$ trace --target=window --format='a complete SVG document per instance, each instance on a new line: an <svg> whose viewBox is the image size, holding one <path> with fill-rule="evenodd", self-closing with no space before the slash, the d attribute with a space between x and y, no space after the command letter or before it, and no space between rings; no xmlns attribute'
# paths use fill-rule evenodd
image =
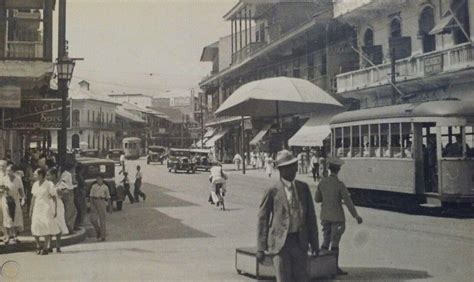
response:
<svg viewBox="0 0 474 282"><path fill-rule="evenodd" d="M351 144L351 127L344 127L343 129L342 127L343 133L343 138L342 142L343 152L343 156L348 157L352 157Z"/></svg>
<svg viewBox="0 0 474 282"><path fill-rule="evenodd" d="M373 46L374 44L374 34L372 29L369 28L365 31L364 36L364 46Z"/></svg>
<svg viewBox="0 0 474 282"><path fill-rule="evenodd" d="M298 78L300 78L301 74L300 69L300 61L299 59L295 59L293 62L293 77Z"/></svg>
<svg viewBox="0 0 474 282"><path fill-rule="evenodd" d="M391 139L390 138L390 124L380 124L380 157L391 157L390 144Z"/></svg>
<svg viewBox="0 0 474 282"><path fill-rule="evenodd" d="M89 125L90 123L90 112L91 111L87 110L87 121Z"/></svg>
<svg viewBox="0 0 474 282"><path fill-rule="evenodd" d="M436 50L436 39L435 35L429 34L432 29L434 28L435 24L434 15L434 11L432 7L428 6L423 9L420 15L419 22L419 36L422 42L423 53L431 52Z"/></svg>
<svg viewBox="0 0 474 282"><path fill-rule="evenodd" d="M323 77L324 76L327 74L327 58L326 54L323 54L321 57L321 63L320 67L321 65L320 73Z"/></svg>
<svg viewBox="0 0 474 282"><path fill-rule="evenodd" d="M453 0L451 5L451 9L455 14L462 26L467 35L470 35L469 11L467 3L467 0ZM453 32L453 39L455 44L459 44L464 43L469 41L469 38L466 38L466 36L460 27L456 23Z"/></svg>
<svg viewBox="0 0 474 282"><path fill-rule="evenodd" d="M465 129L465 138L466 150L466 154L468 158L474 158L474 126L470 125L472 126L466 126Z"/></svg>
<svg viewBox="0 0 474 282"><path fill-rule="evenodd" d="M352 140L351 145L352 143L351 152L351 156L354 157L361 157L362 146L360 130L361 130L361 127L359 126L352 126L351 129L352 136Z"/></svg>
<svg viewBox="0 0 474 282"><path fill-rule="evenodd" d="M335 144L336 156L339 157L343 157L345 156L343 147L342 128L336 128L335 131Z"/></svg>
<svg viewBox="0 0 474 282"><path fill-rule="evenodd" d="M72 125L75 126L79 126L80 120L80 111L78 110L73 110L72 115Z"/></svg>
<svg viewBox="0 0 474 282"><path fill-rule="evenodd" d="M413 154L413 135L412 124L410 123L402 123L401 126L402 127L401 134L402 139L401 140L401 152L400 157L405 158L412 158Z"/></svg>
<svg viewBox="0 0 474 282"><path fill-rule="evenodd" d="M314 56L313 54L309 54L307 57L307 64L308 68L307 75L307 79L310 80L314 79Z"/></svg>
<svg viewBox="0 0 474 282"><path fill-rule="evenodd" d="M390 155L394 157L401 157L401 137L400 139L401 133L401 128L400 123L393 123L391 124L390 125L390 130L391 140L390 145L391 143L390 150Z"/></svg>
<svg viewBox="0 0 474 282"><path fill-rule="evenodd" d="M92 119L93 125L95 122L95 113L96 112L92 111Z"/></svg>
<svg viewBox="0 0 474 282"><path fill-rule="evenodd" d="M390 37L395 38L401 37L401 26L400 19L398 18L394 18L390 23Z"/></svg>
<svg viewBox="0 0 474 282"><path fill-rule="evenodd" d="M467 157L472 158L474 157L473 144L474 139L473 132L473 126L450 126L448 127L441 127L442 141L442 156L448 158L460 158Z"/></svg>
<svg viewBox="0 0 474 282"><path fill-rule="evenodd" d="M362 145L362 157L370 157L370 152L369 133L369 126L367 125L362 125L361 127Z"/></svg>

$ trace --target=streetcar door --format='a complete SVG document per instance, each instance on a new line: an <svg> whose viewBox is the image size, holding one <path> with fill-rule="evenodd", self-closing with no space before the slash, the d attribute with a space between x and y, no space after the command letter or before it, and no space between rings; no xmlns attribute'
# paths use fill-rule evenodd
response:
<svg viewBox="0 0 474 282"><path fill-rule="evenodd" d="M423 170L416 174L419 175L419 179L417 179L417 184L423 187L424 193L437 193L438 191L438 140L437 140L435 123L423 123L421 127L422 142L421 147L422 145L420 164L416 167Z"/></svg>

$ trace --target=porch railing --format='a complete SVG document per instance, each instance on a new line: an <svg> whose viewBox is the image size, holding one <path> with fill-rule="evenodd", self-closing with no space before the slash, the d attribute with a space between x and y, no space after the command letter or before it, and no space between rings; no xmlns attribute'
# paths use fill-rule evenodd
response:
<svg viewBox="0 0 474 282"><path fill-rule="evenodd" d="M451 48L413 56L396 62L397 81L402 81L419 78L431 75L461 70L467 68L474 67L474 47L467 43L466 44L458 45ZM382 85L389 84L391 69L391 63L385 63L375 67L371 67L337 75L337 92L342 93Z"/></svg>

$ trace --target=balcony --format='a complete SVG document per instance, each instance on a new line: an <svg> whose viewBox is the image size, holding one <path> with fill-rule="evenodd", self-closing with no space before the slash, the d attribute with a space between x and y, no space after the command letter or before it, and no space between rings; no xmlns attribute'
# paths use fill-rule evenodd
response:
<svg viewBox="0 0 474 282"><path fill-rule="evenodd" d="M249 57L262 48L268 44L265 42L253 42L251 43L250 43L246 46L236 52L232 55L232 64L238 64L240 63Z"/></svg>
<svg viewBox="0 0 474 282"><path fill-rule="evenodd" d="M413 56L396 62L397 82L401 82L423 78L434 75L445 74L474 67L474 47L467 43L466 44L458 45L451 48ZM387 85L390 83L391 66L390 62L376 66L341 74L336 77L337 81L337 92L339 94L351 91L361 90L373 87Z"/></svg>
<svg viewBox="0 0 474 282"><path fill-rule="evenodd" d="M399 0L395 1L391 0L339 0L334 2L334 18L343 17L359 16L354 12L360 12L360 15L364 14L367 15L378 10L389 10L393 8L396 8L403 4L407 3L407 0Z"/></svg>
<svg viewBox="0 0 474 282"><path fill-rule="evenodd" d="M43 42L37 42L15 41L11 41L7 43L6 58L21 59L42 59L44 54L43 49Z"/></svg>

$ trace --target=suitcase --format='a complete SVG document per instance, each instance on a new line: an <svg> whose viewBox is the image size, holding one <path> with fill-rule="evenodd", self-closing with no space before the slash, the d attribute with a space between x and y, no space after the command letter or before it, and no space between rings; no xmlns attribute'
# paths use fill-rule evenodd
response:
<svg viewBox="0 0 474 282"><path fill-rule="evenodd" d="M271 255L266 255L263 262L259 263L256 258L256 247L250 247L248 248L237 248L235 256L235 267L238 274L250 276L259 280L262 279L271 279L275 277L273 263ZM325 253L315 257L309 256L310 279L321 278L331 278L335 276L337 271L336 255L332 253Z"/></svg>

